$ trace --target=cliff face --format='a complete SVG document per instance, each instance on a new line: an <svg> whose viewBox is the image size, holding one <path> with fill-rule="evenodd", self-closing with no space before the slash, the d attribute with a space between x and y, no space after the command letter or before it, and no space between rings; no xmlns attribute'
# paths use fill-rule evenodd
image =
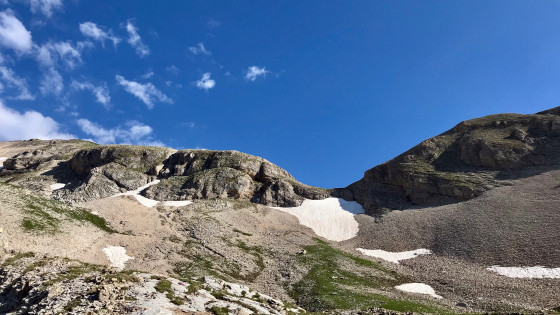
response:
<svg viewBox="0 0 560 315"><path fill-rule="evenodd" d="M299 206L304 199L321 199L328 196L328 192L323 189L309 186L299 183L286 171L262 158L235 151L181 150L170 156L164 163L162 168L158 173L162 179L160 183L149 188L144 193L147 197L159 200L205 199L224 198L244 199L257 203L274 206Z"/></svg>
<svg viewBox="0 0 560 315"><path fill-rule="evenodd" d="M521 176L523 171L534 170L539 167L556 167L560 162L560 108L555 108L551 110L531 115L511 114L492 115L462 122L447 132L424 141L406 152L387 162L377 166L365 172L363 179L336 193L342 197L355 200L362 204L370 214L378 214L385 209L402 209L417 205L435 205L471 199L494 187L509 184L506 179Z"/></svg>

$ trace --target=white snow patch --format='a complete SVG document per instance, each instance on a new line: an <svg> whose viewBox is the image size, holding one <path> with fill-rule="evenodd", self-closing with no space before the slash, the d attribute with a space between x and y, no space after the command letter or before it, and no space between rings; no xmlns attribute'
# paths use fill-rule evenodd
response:
<svg viewBox="0 0 560 315"><path fill-rule="evenodd" d="M442 296L436 294L434 289L430 286L426 284L422 283L408 283L400 285L394 287L398 290L411 293L426 294L438 299L442 299Z"/></svg>
<svg viewBox="0 0 560 315"><path fill-rule="evenodd" d="M146 185L140 187L135 190L124 192L125 193L116 194L115 197L117 196L130 195L137 195L142 191L153 185L157 184L161 181L159 180L155 180L151 182L146 184Z"/></svg>
<svg viewBox="0 0 560 315"><path fill-rule="evenodd" d="M150 208L156 206L159 202L159 201L152 199L150 199L140 195L134 195L135 199L143 205Z"/></svg>
<svg viewBox="0 0 560 315"><path fill-rule="evenodd" d="M541 279L545 278L554 279L560 278L560 268L549 268L541 266L525 267L502 267L497 265L487 268L487 270L495 272L503 276L514 278L520 278Z"/></svg>
<svg viewBox="0 0 560 315"><path fill-rule="evenodd" d="M163 202L164 206L179 207L188 205L193 203L192 201L188 200L183 200L181 201L167 201Z"/></svg>
<svg viewBox="0 0 560 315"><path fill-rule="evenodd" d="M54 183L56 184L51 184L50 186L51 190L57 190L65 187L67 185L63 183Z"/></svg>
<svg viewBox="0 0 560 315"><path fill-rule="evenodd" d="M135 257L128 256L126 253L126 249L122 247L116 246L109 246L105 248L104 247L103 251L107 256L110 262L111 262L111 266L118 269L119 270L123 270L124 268L125 263L129 260L135 259L133 258Z"/></svg>
<svg viewBox="0 0 560 315"><path fill-rule="evenodd" d="M351 202L336 198L327 198L323 200L304 200L301 206L288 208L278 207L273 208L296 216L301 224L312 229L317 235L333 241L342 241L350 239L356 236L359 231L359 226L354 217L355 214L363 214L364 210L362 206L356 202Z"/></svg>
<svg viewBox="0 0 560 315"><path fill-rule="evenodd" d="M427 255L433 253L428 249L423 249L423 248L410 251L398 252L390 252L382 250L372 250L360 248L357 248L358 251L365 255L382 259L397 264L402 260L412 259L420 255Z"/></svg>
<svg viewBox="0 0 560 315"><path fill-rule="evenodd" d="M3 168L3 162L9 158L6 157L0 157L0 170L4 169Z"/></svg>
<svg viewBox="0 0 560 315"><path fill-rule="evenodd" d="M142 191L153 185L158 184L161 180L155 180L151 182L134 190L129 191L122 193L117 194L111 197L126 196L132 196L139 202L143 205L150 208L156 206L161 202L156 200L144 197L145 196L140 195L141 191ZM164 201L162 202L164 206L168 206L177 207L184 206L192 203L192 201L183 200L185 201Z"/></svg>

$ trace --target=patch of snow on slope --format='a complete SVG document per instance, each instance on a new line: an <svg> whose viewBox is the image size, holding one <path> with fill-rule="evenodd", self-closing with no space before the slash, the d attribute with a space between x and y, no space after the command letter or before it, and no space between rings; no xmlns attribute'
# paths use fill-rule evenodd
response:
<svg viewBox="0 0 560 315"><path fill-rule="evenodd" d="M161 180L155 180L151 182L134 190L129 191L122 193L117 194L112 197L125 196L132 196L139 202L143 205L150 208L156 206L160 201L144 197L145 196L140 195L141 192L149 187L159 183ZM164 201L162 205L167 206L178 207L185 206L192 203L192 201Z"/></svg>
<svg viewBox="0 0 560 315"><path fill-rule="evenodd" d="M0 157L0 170L4 169L3 168L3 162L9 158L6 157Z"/></svg>
<svg viewBox="0 0 560 315"><path fill-rule="evenodd" d="M540 266L528 267L509 267L494 266L487 268L487 270L495 272L503 276L514 278L521 278L540 279L547 278L552 279L556 279L560 278L560 268L548 268Z"/></svg>
<svg viewBox="0 0 560 315"><path fill-rule="evenodd" d="M327 198L323 200L304 200L301 206L288 208L278 207L273 208L296 216L301 224L312 229L317 235L333 241L342 241L350 239L356 236L359 230L359 226L354 217L355 214L363 214L364 210L362 206L356 202L351 202L336 198Z"/></svg>
<svg viewBox="0 0 560 315"><path fill-rule="evenodd" d="M426 294L438 299L442 299L442 296L436 294L434 289L430 286L423 283L407 283L405 284L399 285L395 287L398 290L411 293Z"/></svg>
<svg viewBox="0 0 560 315"><path fill-rule="evenodd" d="M390 252L382 250L370 250L361 248L357 248L358 251L365 255L382 259L391 262L398 264L400 260L405 260L414 258L420 255L427 255L433 253L428 249L417 249L412 251L396 252Z"/></svg>
<svg viewBox="0 0 560 315"><path fill-rule="evenodd" d="M104 247L103 251L107 256L110 262L111 262L111 266L118 269L119 270L123 270L124 268L125 263L129 260L135 259L133 258L135 257L128 256L126 253L126 249L122 247L116 246L109 246L105 248Z"/></svg>
<svg viewBox="0 0 560 315"><path fill-rule="evenodd" d="M60 189L66 186L66 184L62 183L57 183L55 184L51 184L50 187L53 191L54 190Z"/></svg>
<svg viewBox="0 0 560 315"><path fill-rule="evenodd" d="M166 201L162 203L166 206L177 207L185 206L193 203L192 201L188 200L184 200L180 201Z"/></svg>

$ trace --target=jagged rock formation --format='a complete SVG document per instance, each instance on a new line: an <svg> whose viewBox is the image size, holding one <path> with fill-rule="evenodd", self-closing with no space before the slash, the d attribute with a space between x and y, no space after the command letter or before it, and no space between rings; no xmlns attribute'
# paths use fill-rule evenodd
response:
<svg viewBox="0 0 560 315"><path fill-rule="evenodd" d="M73 173L72 183L67 188L56 191L55 197L62 200L74 201L88 201L108 197L126 191L135 189L153 180L153 170L165 160L174 150L160 147L131 146L127 145L108 145L79 151L67 162L62 164L60 168Z"/></svg>
<svg viewBox="0 0 560 315"><path fill-rule="evenodd" d="M369 214L379 214L385 209L402 209L415 205L435 205L471 199L494 187L508 184L506 179L520 175L519 171L532 167L554 166L560 164L560 108L555 108L532 115L510 114L493 115L462 122L447 132L427 140L389 161L366 171L363 179L335 193L343 198L354 200L362 204Z"/></svg>
<svg viewBox="0 0 560 315"><path fill-rule="evenodd" d="M143 193L147 197L160 200L206 199L223 198L229 198L251 200L252 202L275 206L299 206L304 199L322 199L329 195L326 190L305 185L298 182L286 171L262 158L235 151L185 150L181 150L170 156L165 162L159 174L164 179L158 184L150 187Z"/></svg>

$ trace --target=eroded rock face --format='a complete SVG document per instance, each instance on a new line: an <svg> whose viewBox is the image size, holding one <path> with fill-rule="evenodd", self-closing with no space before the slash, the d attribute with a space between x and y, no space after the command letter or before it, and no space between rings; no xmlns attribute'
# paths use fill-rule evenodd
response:
<svg viewBox="0 0 560 315"><path fill-rule="evenodd" d="M74 180L63 189L59 189L53 193L55 198L72 202L81 202L104 198L140 187L153 180L154 176L149 175L156 168L174 151L168 148L118 145L110 145L108 146L99 146L95 148L82 150L76 153L68 162L61 166L66 168L75 175Z"/></svg>
<svg viewBox="0 0 560 315"><path fill-rule="evenodd" d="M364 178L342 190L338 190L334 193L346 199L355 200L362 204L368 213L377 214L386 209L402 209L417 205L434 205L471 199L479 195L484 191L508 183L500 179L505 174L511 175L529 167L552 167L560 164L560 116L557 115L560 110L558 108L533 115L509 114L493 115L462 122L447 132L427 140L395 158L365 172Z"/></svg>
<svg viewBox="0 0 560 315"><path fill-rule="evenodd" d="M262 158L235 151L186 150L182 150L175 153L164 161L164 165L159 174L162 179L160 183L149 188L142 193L147 197L158 200L176 200L226 198L243 199L271 206L298 206L305 198L312 199L322 199L329 195L327 191L323 189L304 185L298 182L286 171Z"/></svg>

